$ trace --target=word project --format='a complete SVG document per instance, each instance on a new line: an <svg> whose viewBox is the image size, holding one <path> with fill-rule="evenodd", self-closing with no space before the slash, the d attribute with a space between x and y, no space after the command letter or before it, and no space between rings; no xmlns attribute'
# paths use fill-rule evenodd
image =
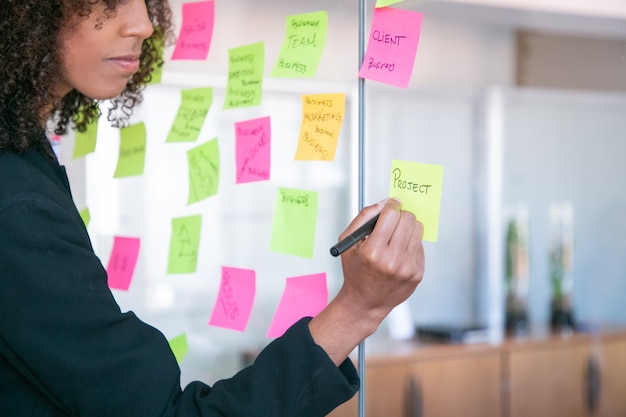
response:
<svg viewBox="0 0 626 417"><path fill-rule="evenodd" d="M389 197L398 197L402 202L402 209L414 213L417 219L423 223L424 229L423 240L437 242L438 228L443 177L443 167L439 165L434 165L405 161L393 160L392 165Z"/></svg>
<svg viewBox="0 0 626 417"><path fill-rule="evenodd" d="M367 50L359 72L360 77L404 88L408 86L411 77L420 36L423 13L406 10L385 7L374 9Z"/></svg>
<svg viewBox="0 0 626 417"><path fill-rule="evenodd" d="M290 16L286 17L286 36L284 41L277 61L271 74L272 77L285 78L313 77L317 70L319 62L325 46L328 28L328 15L326 11L317 12Z"/></svg>

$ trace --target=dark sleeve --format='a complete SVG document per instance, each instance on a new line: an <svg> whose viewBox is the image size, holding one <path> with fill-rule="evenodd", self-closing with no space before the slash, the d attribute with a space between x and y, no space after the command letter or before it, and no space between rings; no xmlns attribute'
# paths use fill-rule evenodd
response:
<svg viewBox="0 0 626 417"><path fill-rule="evenodd" d="M159 331L139 320L132 312L122 314L107 285L106 272L90 247L84 228L77 222L75 213L69 213L50 199L37 194L25 193L0 200L0 352L29 383L50 402L69 415L97 417L272 416L322 416L352 396L358 388L358 375L348 360L337 369L321 348L312 341L306 318L296 324L282 337L269 344L252 366L243 370L232 378L215 383L212 388L200 382L191 383L182 391L180 387L180 372L167 341Z"/></svg>

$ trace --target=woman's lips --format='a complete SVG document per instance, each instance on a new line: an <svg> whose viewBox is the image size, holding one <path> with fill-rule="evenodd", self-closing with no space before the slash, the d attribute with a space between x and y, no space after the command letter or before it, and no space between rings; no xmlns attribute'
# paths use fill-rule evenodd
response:
<svg viewBox="0 0 626 417"><path fill-rule="evenodd" d="M134 74L138 71L140 63L138 56L121 56L119 57L113 57L108 60L124 71L130 74Z"/></svg>

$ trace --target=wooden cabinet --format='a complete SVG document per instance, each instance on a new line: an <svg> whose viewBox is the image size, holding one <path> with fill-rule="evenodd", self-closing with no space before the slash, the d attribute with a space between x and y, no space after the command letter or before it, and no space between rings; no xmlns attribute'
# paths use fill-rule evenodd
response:
<svg viewBox="0 0 626 417"><path fill-rule="evenodd" d="M574 335L567 337L549 336L538 339L507 341L497 346L427 345L414 344L412 348L388 348L386 353L368 355L366 370L366 417L373 417L530 417L626 417L626 332L598 335ZM358 413L357 397L332 412L330 417L356 417Z"/></svg>

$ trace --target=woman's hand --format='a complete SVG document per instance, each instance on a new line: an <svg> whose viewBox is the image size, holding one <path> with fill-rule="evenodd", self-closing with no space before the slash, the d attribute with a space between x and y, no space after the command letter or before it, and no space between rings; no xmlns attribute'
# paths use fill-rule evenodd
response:
<svg viewBox="0 0 626 417"><path fill-rule="evenodd" d="M388 199L377 204L364 208L354 219L339 238L341 240L379 212L380 216L372 233L365 239L342 254L342 262L344 282L338 294L320 314L310 321L309 326L314 341L322 347L336 364L340 364L361 341L374 332L392 309L410 296L421 281L424 273L424 253L422 244L423 226L412 213L401 210L400 200Z"/></svg>

